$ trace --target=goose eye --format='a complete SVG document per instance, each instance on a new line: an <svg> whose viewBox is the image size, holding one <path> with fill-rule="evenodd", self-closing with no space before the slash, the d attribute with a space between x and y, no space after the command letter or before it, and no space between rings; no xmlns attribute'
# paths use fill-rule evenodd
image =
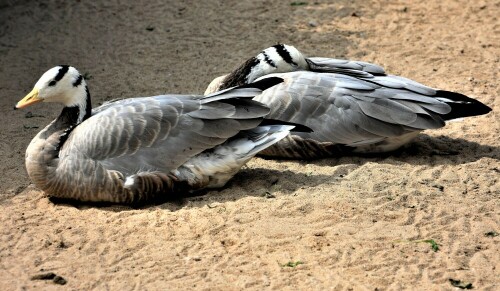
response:
<svg viewBox="0 0 500 291"><path fill-rule="evenodd" d="M53 80L47 84L49 85L47 86L55 86L56 82L57 81Z"/></svg>

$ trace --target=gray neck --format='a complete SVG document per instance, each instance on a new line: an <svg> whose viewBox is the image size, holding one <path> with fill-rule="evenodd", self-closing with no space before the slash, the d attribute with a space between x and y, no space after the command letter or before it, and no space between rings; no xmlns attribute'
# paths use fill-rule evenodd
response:
<svg viewBox="0 0 500 291"><path fill-rule="evenodd" d="M64 107L59 117L47 126L35 136L28 147L26 153L26 167L30 177L36 186L44 190L49 186L46 184L48 176L56 169L59 159L59 152L73 129L80 123L91 116L91 106L90 95L86 89L87 95L85 105L68 107Z"/></svg>

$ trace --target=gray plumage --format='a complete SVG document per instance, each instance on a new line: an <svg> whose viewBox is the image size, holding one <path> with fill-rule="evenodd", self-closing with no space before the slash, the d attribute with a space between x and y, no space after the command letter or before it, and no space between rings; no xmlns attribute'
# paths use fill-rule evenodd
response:
<svg viewBox="0 0 500 291"><path fill-rule="evenodd" d="M340 154L350 151L361 153L371 153L391 151L410 141L422 130L439 128L445 125L445 120L462 117L485 114L492 109L476 100L460 94L431 88L409 79L398 76L387 75L381 67L370 63L326 58L304 58L300 52L293 47L285 45L276 45L261 52L271 58L276 67L272 67L259 55L251 62L246 60L245 65L252 64L251 68L239 68L228 75L217 78L208 87L206 93L225 88L227 79L231 77L231 84L240 84L258 79L263 76L274 76L284 79L283 83L266 90L253 99L270 106L271 110L267 117L305 125L313 129L311 133L297 132L259 154L282 158L315 158ZM288 54L283 57L283 50L287 50ZM250 72L247 77L240 73Z"/></svg>
<svg viewBox="0 0 500 291"><path fill-rule="evenodd" d="M21 109L34 100L61 102L66 105L59 117L36 135L26 150L26 165L29 176L36 186L51 196L86 201L103 201L119 203L140 203L206 188L221 187L255 154L286 136L293 126L285 125L259 125L269 112L269 107L250 99L263 90L251 86L230 89L207 96L183 95L167 95L127 99L110 102L90 111L90 97L84 79L79 86L72 86L71 81L81 77L75 68L61 66L53 69L44 74L30 94L16 105ZM258 83L267 87L282 81L275 78ZM54 86L46 85L55 80L56 72L66 73Z"/></svg>

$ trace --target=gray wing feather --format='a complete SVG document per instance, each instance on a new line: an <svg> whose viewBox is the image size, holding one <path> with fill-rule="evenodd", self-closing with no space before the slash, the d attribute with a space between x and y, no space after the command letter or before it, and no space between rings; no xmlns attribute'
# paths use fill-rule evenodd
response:
<svg viewBox="0 0 500 291"><path fill-rule="evenodd" d="M423 103L420 105L424 108L429 110L430 111L441 114L446 114L450 112L451 111L451 107L447 104L443 102L444 103L438 104L433 104Z"/></svg>
<svg viewBox="0 0 500 291"><path fill-rule="evenodd" d="M409 127L422 130L427 129L436 129L445 126L445 121L441 118L440 117L433 114L428 114L430 115L418 115L418 119L413 122L414 123L408 124Z"/></svg>
<svg viewBox="0 0 500 291"><path fill-rule="evenodd" d="M235 114L236 108L231 105L226 103L218 102L219 103L214 103L202 104L199 110L193 111L186 114L194 118L211 119L216 119L221 118L221 116L229 117Z"/></svg>
<svg viewBox="0 0 500 291"><path fill-rule="evenodd" d="M234 99L228 100L221 102L214 102L202 104L199 110L193 111L187 114L190 116L195 118L206 119L217 119L224 118L243 119L254 118L255 115L263 116L267 114L270 109L265 105L256 101L248 99Z"/></svg>
<svg viewBox="0 0 500 291"><path fill-rule="evenodd" d="M351 101L353 102L357 102L363 113L370 117L390 123L407 125L413 122L417 119L417 115L409 108L395 101L388 99L375 99L374 101L368 102L361 100Z"/></svg>
<svg viewBox="0 0 500 291"><path fill-rule="evenodd" d="M382 75L386 73L383 68L377 65L365 62L359 61L354 61L338 59L327 58L317 57L306 58L306 60L309 66L312 71L321 72L338 73L342 73L355 76L364 77L371 77L375 74L376 75Z"/></svg>
<svg viewBox="0 0 500 291"><path fill-rule="evenodd" d="M405 89L426 95L436 95L436 90L409 79L399 76L386 76L383 68L377 65L360 61L354 61L337 59L316 57L313 57L306 59L310 67L311 71L345 74L347 77L351 76L370 79L371 82L385 87L399 89Z"/></svg>
<svg viewBox="0 0 500 291"><path fill-rule="evenodd" d="M385 87L399 89L404 89L408 90L424 95L428 95L432 96L436 94L436 90L434 89L418 83L412 80L398 76L390 75L388 76L374 76L370 81Z"/></svg>
<svg viewBox="0 0 500 291"><path fill-rule="evenodd" d="M366 144L377 142L387 137L399 136L412 131L442 127L445 123L439 115L450 111L449 105L435 98L435 90L407 79L390 76L373 76L369 78L356 77L329 73L321 73L301 71L273 75L282 78L286 81L264 91L261 95L257 96L255 100L267 104L271 109L269 118L277 119L304 124L313 129L313 133L294 133L304 138L310 138L322 142L331 142L349 145Z"/></svg>
<svg viewBox="0 0 500 291"><path fill-rule="evenodd" d="M260 93L261 91L260 89L256 88L227 88L229 89L222 90L205 96L201 98L203 104L206 103L224 99L228 99L237 97L242 98L247 98L252 97Z"/></svg>
<svg viewBox="0 0 500 291"><path fill-rule="evenodd" d="M93 116L82 123L72 131L60 152L61 155L69 155L76 150L89 159L97 161L109 170L117 170L127 174L133 174L143 171L157 171L168 172L178 167L190 158L207 149L223 143L227 138L235 135L240 131L257 126L263 117L268 113L269 109L254 101L238 101L224 100L236 96L253 97L255 93L253 88L246 88L235 93L236 90L216 94L207 98L201 98L197 96L161 96L127 99L106 104L102 108L98 108L93 111ZM244 108L234 108L242 104Z"/></svg>
<svg viewBox="0 0 500 291"><path fill-rule="evenodd" d="M343 75L339 75L338 81L336 82L336 86L342 88L358 90L373 90L381 87L381 86L358 79L350 77Z"/></svg>

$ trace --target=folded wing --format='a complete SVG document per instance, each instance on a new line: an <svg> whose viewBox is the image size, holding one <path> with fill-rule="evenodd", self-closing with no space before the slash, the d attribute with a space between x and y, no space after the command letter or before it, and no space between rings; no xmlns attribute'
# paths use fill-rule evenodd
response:
<svg viewBox="0 0 500 291"><path fill-rule="evenodd" d="M129 99L112 102L94 110L93 116L72 131L60 154L69 155L76 151L90 160L98 162L109 170L116 170L128 175L144 171L155 171L168 172L178 167L192 157L223 142L242 131L256 127L269 111L267 107L251 99L256 93L254 87L230 90L202 98L198 96L168 95ZM234 98L235 96L248 98Z"/></svg>
<svg viewBox="0 0 500 291"><path fill-rule="evenodd" d="M315 131L311 133L295 133L300 136L314 139L320 142L330 142L351 145L375 143L385 138L397 136L413 131L443 127L445 122L441 116L450 112L451 107L438 99L437 91L413 81L404 78L393 76L374 76L363 78L341 74L300 71L283 74L272 74L284 79L284 83L278 85L265 91L254 99L268 105L272 109L268 117L307 125Z"/></svg>

